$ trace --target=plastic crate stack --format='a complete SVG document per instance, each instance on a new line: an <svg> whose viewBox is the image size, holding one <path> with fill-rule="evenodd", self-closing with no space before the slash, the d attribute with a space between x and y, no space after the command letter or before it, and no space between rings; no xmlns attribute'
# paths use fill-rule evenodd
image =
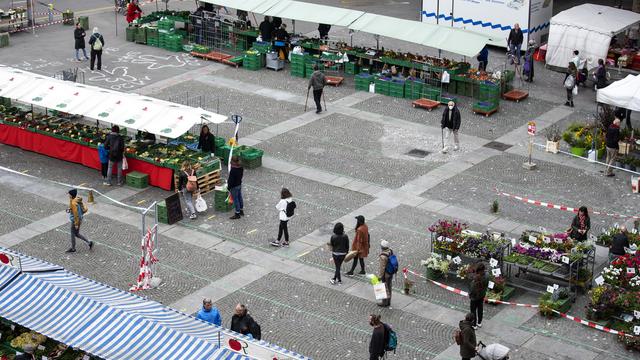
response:
<svg viewBox="0 0 640 360"><path fill-rule="evenodd" d="M407 80L405 83L405 98L411 99L413 100L421 98L424 85L425 84L421 81L417 80Z"/></svg>
<svg viewBox="0 0 640 360"><path fill-rule="evenodd" d="M423 87L422 93L422 97L431 100L437 101L441 101L441 89L437 88L431 86L425 85Z"/></svg>
<svg viewBox="0 0 640 360"><path fill-rule="evenodd" d="M324 65L321 63L316 63L309 58L305 58L305 77L309 79L312 75L314 71L313 67L315 66L313 65L317 65L319 70L324 70Z"/></svg>
<svg viewBox="0 0 640 360"><path fill-rule="evenodd" d="M146 44L147 42L147 28L145 27L138 27L137 30L135 40L136 43L141 44Z"/></svg>
<svg viewBox="0 0 640 360"><path fill-rule="evenodd" d="M290 63L291 71L291 76L300 77L305 77L305 56L301 54L291 54L291 65Z"/></svg>
<svg viewBox="0 0 640 360"><path fill-rule="evenodd" d="M266 60L264 54L260 54L259 52L255 51L246 51L243 56L243 67L249 70L255 71L259 70L265 66Z"/></svg>
<svg viewBox="0 0 640 360"><path fill-rule="evenodd" d="M164 49L172 51L182 51L182 36L175 34L175 21L168 19L162 19L158 21L159 42L159 46Z"/></svg>
<svg viewBox="0 0 640 360"><path fill-rule="evenodd" d="M400 79L393 79L393 80L389 82L389 95L393 97L402 98L404 98L404 95L405 81Z"/></svg>
<svg viewBox="0 0 640 360"><path fill-rule="evenodd" d="M151 46L158 47L160 46L158 29L155 27L147 27L146 34L147 41L147 45Z"/></svg>
<svg viewBox="0 0 640 360"><path fill-rule="evenodd" d="M10 42L10 40L9 33L0 33L0 48L7 47L9 46Z"/></svg>
<svg viewBox="0 0 640 360"><path fill-rule="evenodd" d="M232 204L228 204L226 200L229 195L229 193L225 186L224 188L214 190L214 208L216 211L220 211L224 212L228 211L232 209Z"/></svg>
<svg viewBox="0 0 640 360"><path fill-rule="evenodd" d="M389 78L376 78L375 81L375 93L389 96L390 81L391 82Z"/></svg>
<svg viewBox="0 0 640 360"><path fill-rule="evenodd" d="M270 42L253 42L252 47L252 49L264 54L265 54L271 51L272 47ZM292 54L292 63L293 61L293 55L295 54Z"/></svg>
<svg viewBox="0 0 640 360"><path fill-rule="evenodd" d="M149 184L148 179L148 175L146 174L135 171L133 171L126 174L126 184L129 186L136 188L142 189L148 187Z"/></svg>
<svg viewBox="0 0 640 360"><path fill-rule="evenodd" d="M500 96L500 87L497 85L490 82L484 82L479 84L479 101L474 103L473 107L473 111L485 113L489 113L493 112L497 110L499 106Z"/></svg>
<svg viewBox="0 0 640 360"><path fill-rule="evenodd" d="M261 167L262 163L262 158L265 151L255 148L248 147L240 152L240 156L243 167L250 169Z"/></svg>
<svg viewBox="0 0 640 360"><path fill-rule="evenodd" d="M354 77L355 83L355 89L361 91L369 91L369 87L372 82L374 82L374 76L373 76L366 71L362 71Z"/></svg>
<svg viewBox="0 0 640 360"><path fill-rule="evenodd" d="M157 203L157 212L158 222L166 224L168 224L168 214L165 200L163 200Z"/></svg>
<svg viewBox="0 0 640 360"><path fill-rule="evenodd" d="M358 65L352 62L348 62L346 63L345 64L345 71L344 69L345 74L354 75L355 75L358 73L359 67Z"/></svg>
<svg viewBox="0 0 640 360"><path fill-rule="evenodd" d="M134 42L135 40L136 35L137 31L137 28L132 26L130 26L126 28L126 41L130 42Z"/></svg>

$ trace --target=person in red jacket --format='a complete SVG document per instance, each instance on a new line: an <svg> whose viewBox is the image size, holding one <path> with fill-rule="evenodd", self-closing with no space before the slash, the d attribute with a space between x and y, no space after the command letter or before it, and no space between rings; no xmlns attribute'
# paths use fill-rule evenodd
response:
<svg viewBox="0 0 640 360"><path fill-rule="evenodd" d="M138 4L138 0L133 0L128 4L127 11L126 20L129 24L130 23L137 19L141 17L142 11Z"/></svg>

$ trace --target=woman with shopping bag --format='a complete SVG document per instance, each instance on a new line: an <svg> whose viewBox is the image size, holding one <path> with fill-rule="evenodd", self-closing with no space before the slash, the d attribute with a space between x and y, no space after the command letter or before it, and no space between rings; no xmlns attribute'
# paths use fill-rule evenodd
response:
<svg viewBox="0 0 640 360"><path fill-rule="evenodd" d="M354 240L352 244L351 251L346 255L345 261L353 260L351 270L346 273L347 276L352 276L359 261L361 270L358 274L364 275L366 274L364 260L368 256L370 245L370 238L367 223L366 225L364 216L360 215L355 217L357 221L355 229L356 231Z"/></svg>
<svg viewBox="0 0 640 360"><path fill-rule="evenodd" d="M193 202L193 195L197 192L198 188L196 173L194 169L189 161L184 161L182 164L181 169L179 174L177 190L179 192L183 195L186 205L189 217L189 218L193 220L197 218L196 211Z"/></svg>

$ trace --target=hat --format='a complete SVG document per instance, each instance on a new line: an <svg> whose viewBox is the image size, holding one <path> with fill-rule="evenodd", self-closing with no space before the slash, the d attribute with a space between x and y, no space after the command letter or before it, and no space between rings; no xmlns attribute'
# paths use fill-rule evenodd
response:
<svg viewBox="0 0 640 360"><path fill-rule="evenodd" d="M365 221L365 217L361 215L359 215L354 218L357 219L359 222L364 223Z"/></svg>
<svg viewBox="0 0 640 360"><path fill-rule="evenodd" d="M34 345L29 343L23 346L23 349L24 353L29 354L33 354L35 349Z"/></svg>
<svg viewBox="0 0 640 360"><path fill-rule="evenodd" d="M68 193L71 197L75 198L77 195L77 191L78 193L77 189L72 189L68 191Z"/></svg>
<svg viewBox="0 0 640 360"><path fill-rule="evenodd" d="M389 248L389 242L385 240L382 240L380 244L382 248L386 248L385 249Z"/></svg>

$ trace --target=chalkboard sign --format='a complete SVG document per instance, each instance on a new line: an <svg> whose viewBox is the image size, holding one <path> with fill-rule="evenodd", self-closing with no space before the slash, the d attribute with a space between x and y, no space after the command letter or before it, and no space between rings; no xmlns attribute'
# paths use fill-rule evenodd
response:
<svg viewBox="0 0 640 360"><path fill-rule="evenodd" d="M167 219L169 225L173 224L183 219L183 215L181 205L179 193L175 193L165 199L166 206L167 210Z"/></svg>

